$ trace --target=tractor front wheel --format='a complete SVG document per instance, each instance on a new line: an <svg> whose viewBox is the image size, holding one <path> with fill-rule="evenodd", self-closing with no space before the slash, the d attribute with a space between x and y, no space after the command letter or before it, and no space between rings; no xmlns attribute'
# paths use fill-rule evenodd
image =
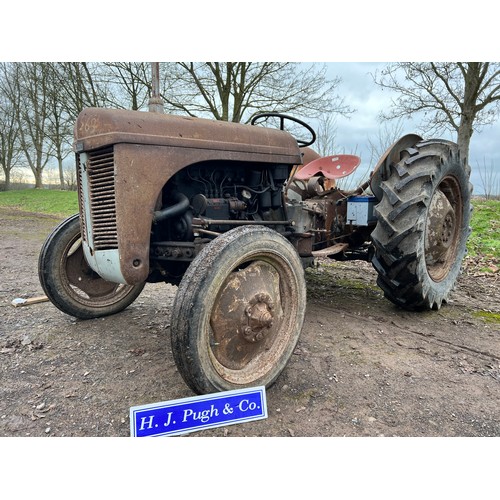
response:
<svg viewBox="0 0 500 500"><path fill-rule="evenodd" d="M461 158L456 144L446 141L431 140L420 142L402 151L400 161L390 165L386 180L381 183L382 198L375 210L378 221L372 236L375 252L372 263L378 273L378 283L387 298L397 305L409 310L421 310L438 309L446 302L460 272L462 261L466 251L466 242L469 234L471 186L469 180L470 168Z"/></svg>
<svg viewBox="0 0 500 500"><path fill-rule="evenodd" d="M92 270L85 259L81 239L79 215L77 214L63 221L49 236L44 243L40 252L38 265L40 282L45 293L53 304L66 314L82 319L90 319L109 315L120 312L130 305L139 295L144 287L144 283L135 286L115 283L105 280Z"/></svg>
<svg viewBox="0 0 500 500"><path fill-rule="evenodd" d="M260 226L242 226L221 235L204 247L188 268L179 286L173 306L171 332L173 355L180 373L191 389L200 394L261 385L270 386L285 367L296 346L304 320L306 301L306 288L302 263L294 247L276 231Z"/></svg>

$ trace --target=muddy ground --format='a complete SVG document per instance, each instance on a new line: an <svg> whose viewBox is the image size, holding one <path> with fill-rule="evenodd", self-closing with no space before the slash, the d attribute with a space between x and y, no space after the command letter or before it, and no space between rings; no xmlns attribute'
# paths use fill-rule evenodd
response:
<svg viewBox="0 0 500 500"><path fill-rule="evenodd" d="M400 310L384 298L376 286L376 275L370 264L360 262L342 263L324 262L307 273L309 299L304 327L296 352L275 385L267 391L268 419L193 433L187 437L213 436L500 436L500 273L481 273L472 266L459 280L451 302L437 312L413 313ZM170 348L169 323L175 287L160 284L148 285L136 302L119 315L83 322L60 312L49 302L13 308L12 299L42 295L37 273L37 259L42 242L59 220L0 208L0 436L130 436L129 407L193 396L176 369Z"/></svg>

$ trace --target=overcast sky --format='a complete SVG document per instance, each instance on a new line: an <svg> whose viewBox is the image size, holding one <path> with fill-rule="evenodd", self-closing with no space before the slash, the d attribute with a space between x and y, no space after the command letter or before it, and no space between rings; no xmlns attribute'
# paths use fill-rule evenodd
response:
<svg viewBox="0 0 500 500"><path fill-rule="evenodd" d="M170 61L174 60L199 61L340 61L328 63L332 78L339 75L344 80L338 91L357 112L349 119L338 118L336 143L346 151L357 151L362 158L362 168L371 159L366 147L369 138L377 137L380 125L376 115L391 102L389 94L375 85L369 73L385 65L374 61L500 61L500 45L498 41L498 21L495 15L481 15L478 22L471 22L477 13L491 11L491 4L485 0L476 0L472 9L452 8L449 3L421 0L415 9L394 0L343 2L327 7L324 2L290 2L286 7L280 2L253 0L251 9L247 4L224 0L192 3L151 1L137 8L137 15L131 15L130 9L117 9L115 3L93 0L65 5L59 17L52 14L60 8L55 0L32 3L27 16L25 2L8 3L1 9L6 19L22 19L22 30L17 22L5 22L0 31L0 60L83 61ZM473 134L469 159L476 193L480 192L481 182L477 175L478 165L490 167L492 163L500 178L500 121ZM73 21L83 18L90 23L75 31ZM408 121L402 134L417 132L416 127Z"/></svg>
<svg viewBox="0 0 500 500"><path fill-rule="evenodd" d="M371 169L374 165L367 166L370 160L370 152L368 148L368 140L376 141L381 125L377 117L380 112L390 104L391 94L374 83L371 75L384 67L386 63L364 62L343 62L341 63L328 63L329 78L340 76L343 81L339 88L339 94L344 97L347 103L357 110L349 119L340 117L337 122L336 145L345 149L345 153L355 152L363 159L358 171L365 167ZM474 132L472 137L469 163L472 169L471 179L474 186L474 193L478 194L484 192L481 179L479 175L479 169L492 169L492 165L500 181L500 119L493 125L484 127L481 132ZM405 120L403 124L402 136L408 133L417 133L425 138L431 138L417 130L418 122L414 120ZM439 136L441 138L456 140L456 138L447 133Z"/></svg>

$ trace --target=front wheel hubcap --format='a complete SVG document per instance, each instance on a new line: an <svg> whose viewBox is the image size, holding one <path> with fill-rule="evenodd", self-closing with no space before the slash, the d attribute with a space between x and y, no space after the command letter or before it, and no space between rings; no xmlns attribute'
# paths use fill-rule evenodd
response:
<svg viewBox="0 0 500 500"><path fill-rule="evenodd" d="M280 329L283 319L282 299L280 289L280 274L273 266L264 261L256 260L243 269L234 271L230 275L226 280L215 302L210 319L212 352L219 363L224 367L235 370L240 370L262 353L270 349Z"/></svg>

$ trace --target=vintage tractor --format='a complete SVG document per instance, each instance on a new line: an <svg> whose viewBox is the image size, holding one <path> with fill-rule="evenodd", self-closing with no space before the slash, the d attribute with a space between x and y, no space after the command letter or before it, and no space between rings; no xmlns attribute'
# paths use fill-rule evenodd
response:
<svg viewBox="0 0 500 500"><path fill-rule="evenodd" d="M55 307L82 320L121 312L137 298L147 282L163 282L178 285L171 318L172 351L179 371L193 392L204 393L274 383L295 349L302 328L306 306L305 269L318 257L371 260L378 274L378 283L388 300L409 310L437 309L446 301L459 273L469 231L471 185L468 166L453 143L442 140L424 140L415 134L402 137L384 154L365 184L350 192L339 189L334 181L355 171L360 159L351 155L321 157L308 147L316 140L313 128L298 119L274 113L261 114L248 125L154 113L90 108L81 112L75 126L75 148L80 212L58 225L43 245L38 261L41 285ZM304 141L286 130L291 123L304 129L308 135ZM272 119L279 120L276 128L267 127Z"/></svg>

